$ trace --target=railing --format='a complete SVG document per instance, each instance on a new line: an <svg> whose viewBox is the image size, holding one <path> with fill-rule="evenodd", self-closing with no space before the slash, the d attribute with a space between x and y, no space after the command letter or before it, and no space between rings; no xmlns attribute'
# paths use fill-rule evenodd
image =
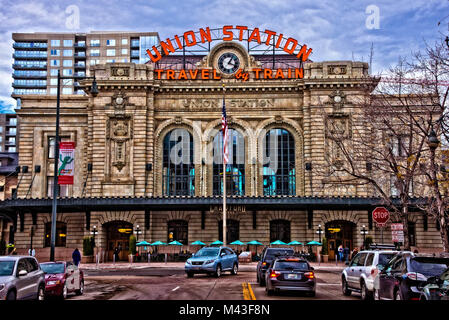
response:
<svg viewBox="0 0 449 320"><path fill-rule="evenodd" d="M195 175L174 175L176 176L168 175L163 175L163 194L171 196L181 195L192 196L194 195L194 187Z"/></svg>
<svg viewBox="0 0 449 320"><path fill-rule="evenodd" d="M24 42L17 42L13 44L13 48L19 48L17 49L24 48L31 48L42 49L46 49L47 47L47 43L36 43L30 42L32 43Z"/></svg>

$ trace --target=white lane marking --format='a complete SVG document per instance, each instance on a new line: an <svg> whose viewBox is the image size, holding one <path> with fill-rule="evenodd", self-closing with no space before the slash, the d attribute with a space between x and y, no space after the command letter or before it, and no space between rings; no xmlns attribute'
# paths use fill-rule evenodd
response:
<svg viewBox="0 0 449 320"><path fill-rule="evenodd" d="M177 286L176 288L172 289L172 291L175 291L181 287Z"/></svg>

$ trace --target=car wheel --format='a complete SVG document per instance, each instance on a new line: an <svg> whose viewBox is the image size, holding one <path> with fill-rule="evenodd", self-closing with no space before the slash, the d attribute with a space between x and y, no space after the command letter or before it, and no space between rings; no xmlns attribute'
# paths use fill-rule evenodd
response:
<svg viewBox="0 0 449 320"><path fill-rule="evenodd" d="M374 295L373 293L374 299L375 300L380 300L380 296L379 291L378 289L374 289Z"/></svg>
<svg viewBox="0 0 449 320"><path fill-rule="evenodd" d="M16 300L16 295L15 291L10 291L7 295L6 300Z"/></svg>
<svg viewBox="0 0 449 320"><path fill-rule="evenodd" d="M80 285L80 289L76 291L77 296L78 295L82 295L84 292L84 281L81 281Z"/></svg>
<svg viewBox="0 0 449 320"><path fill-rule="evenodd" d="M342 289L343 295L348 296L352 295L351 294L351 290L349 290L347 282L345 278L342 278Z"/></svg>
<svg viewBox="0 0 449 320"><path fill-rule="evenodd" d="M45 288L42 284L41 286L40 284L37 295L37 300L41 301L45 300Z"/></svg>
<svg viewBox="0 0 449 320"><path fill-rule="evenodd" d="M237 275L238 271L238 266L235 262L232 271L231 269L231 274L233 275Z"/></svg>
<svg viewBox="0 0 449 320"><path fill-rule="evenodd" d="M215 277L218 278L221 276L222 270L221 265L217 265L217 267L215 273Z"/></svg>
<svg viewBox="0 0 449 320"><path fill-rule="evenodd" d="M61 298L63 299L67 299L68 291L68 289L66 284L65 282L62 290Z"/></svg>
<svg viewBox="0 0 449 320"><path fill-rule="evenodd" d="M371 300L372 296L371 292L368 290L364 281L362 281L361 286L361 296L362 300Z"/></svg>
<svg viewBox="0 0 449 320"><path fill-rule="evenodd" d="M192 278L194 275L195 274L191 272L187 272L187 276L188 278Z"/></svg>
<svg viewBox="0 0 449 320"><path fill-rule="evenodd" d="M272 296L274 294L274 290L270 289L269 290L267 286L265 289L266 293L268 296Z"/></svg>
<svg viewBox="0 0 449 320"><path fill-rule="evenodd" d="M265 286L266 284L266 283L265 279L261 277L259 280L260 280L259 285L261 286Z"/></svg>

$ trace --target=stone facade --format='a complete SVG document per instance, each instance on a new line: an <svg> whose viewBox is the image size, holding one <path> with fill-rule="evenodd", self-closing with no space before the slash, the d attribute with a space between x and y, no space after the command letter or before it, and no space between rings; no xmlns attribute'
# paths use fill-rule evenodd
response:
<svg viewBox="0 0 449 320"><path fill-rule="evenodd" d="M99 92L98 96L61 96L60 136L69 141L76 141L74 183L68 190L69 197L146 197L163 196L163 140L167 133L176 128L184 128L192 135L194 148L194 197L213 195L211 152L208 146L214 137L211 133L221 129L222 82L226 85L226 104L229 126L243 134L245 143L245 196L263 196L260 137L268 130L278 128L288 130L294 139L295 157L295 196L341 196L364 197L372 195L366 186L354 184L334 186L318 168L325 167L329 156L339 160L326 134L329 122L334 122L349 138L353 130L363 130L361 111L357 102L362 93L362 79L368 77L368 63L349 61L331 61L304 64L304 79L250 79L246 81L229 78L218 80L182 80L156 79L154 66L119 63L92 66L91 73L95 74ZM48 197L47 178L53 176L53 159L49 159L49 138L54 135L56 96L28 96L22 98L22 108L17 112L21 123L19 151L21 166L42 165L42 171L34 177L30 198ZM220 216L212 212L163 210L151 212L149 226L145 227L145 212L131 208L127 211L90 211L90 224L98 227L97 245L102 251L107 250L107 235L103 226L108 222L125 221L141 228L143 232L138 238L151 242L168 240L167 221L186 220L188 227L188 243L198 240L209 243L218 239ZM313 211L313 226L309 225L306 211L263 211L257 211L255 220L251 212L231 214L228 218L239 221L239 239L244 242L256 239L266 244L270 242L270 220L285 220L290 222L290 239L304 242L318 239L316 227L332 221L346 221L354 223L351 247L362 245L361 227L369 224L367 211ZM58 220L67 224L66 247L57 249L57 257L66 257L76 247L82 247L83 236L90 236L90 230L86 228L86 214L81 208L79 213L59 213ZM416 246L424 250L437 250L442 246L434 222L429 221L424 231L422 216L416 215ZM15 237L16 245L20 250L26 250L30 244L29 230L32 218L30 213L24 213L23 226L19 220ZM50 249L44 247L44 225L50 218L50 213L39 213L34 242L38 252L45 260ZM234 50L243 57L244 69L251 75L258 62L237 45ZM24 175L18 191L18 198L24 198L32 181L33 172ZM198 70L216 70L217 56L209 56L198 66ZM374 227L368 233L380 242L380 231ZM390 231L384 231L384 242L392 241ZM85 91L89 92L91 80L84 80ZM211 54L219 55L221 50L212 50ZM312 164L312 170L306 170L306 164ZM88 171L88 164L92 164L92 171Z"/></svg>

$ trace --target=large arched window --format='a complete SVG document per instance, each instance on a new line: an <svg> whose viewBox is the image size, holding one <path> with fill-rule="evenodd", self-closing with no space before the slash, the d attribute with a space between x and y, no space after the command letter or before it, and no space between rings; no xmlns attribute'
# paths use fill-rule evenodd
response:
<svg viewBox="0 0 449 320"><path fill-rule="evenodd" d="M168 133L164 138L163 143L163 195L194 195L195 189L194 183L195 179L195 173L193 159L194 149L193 138L192 134L185 129L174 129Z"/></svg>
<svg viewBox="0 0 449 320"><path fill-rule="evenodd" d="M172 220L167 222L167 228L168 232L167 237L167 241L170 242L175 240L180 242L185 245L189 244L188 243L188 222L184 220Z"/></svg>
<svg viewBox="0 0 449 320"><path fill-rule="evenodd" d="M233 129L229 129L228 134L229 134L228 147L229 153L228 162L226 166L226 191L227 195L245 195L245 143L244 138L240 132ZM213 195L223 195L223 156L222 152L223 144L223 135L221 131L214 136L213 145Z"/></svg>
<svg viewBox="0 0 449 320"><path fill-rule="evenodd" d="M264 145L263 174L263 195L295 195L296 191L295 166L295 142L290 132L284 129L277 128L268 131L265 137Z"/></svg>
<svg viewBox="0 0 449 320"><path fill-rule="evenodd" d="M281 219L277 219L279 220L274 220L270 221L270 242L277 241L275 240L280 240L286 243L289 243L291 238L290 233L290 221Z"/></svg>
<svg viewBox="0 0 449 320"><path fill-rule="evenodd" d="M67 229L67 224L63 222L58 221L56 224L56 231L55 246L58 247L65 247L66 245ZM51 245L51 222L49 222L45 224L45 237L44 246L46 247L50 247Z"/></svg>
<svg viewBox="0 0 449 320"><path fill-rule="evenodd" d="M227 219L226 222L226 240L227 244L228 244L236 240L239 240L239 221L237 220L231 219ZM223 222L221 219L219 222L219 240L223 242Z"/></svg>

